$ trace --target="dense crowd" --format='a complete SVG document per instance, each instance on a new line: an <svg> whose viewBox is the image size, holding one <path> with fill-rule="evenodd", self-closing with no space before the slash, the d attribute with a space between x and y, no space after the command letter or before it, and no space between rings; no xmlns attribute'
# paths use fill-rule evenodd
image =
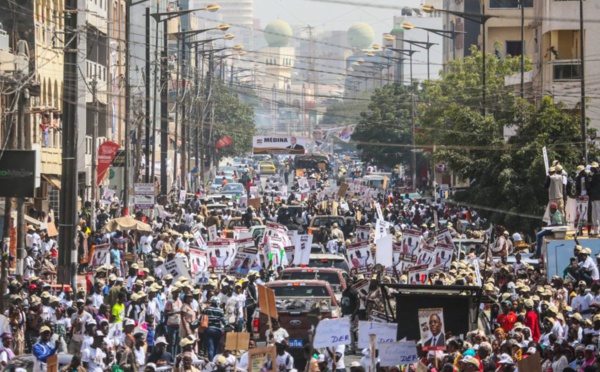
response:
<svg viewBox="0 0 600 372"><path fill-rule="evenodd" d="M70 355L65 371L157 371L168 366L179 371L249 370L248 351L258 346L255 339L265 339L267 344L275 346L277 356L272 369L290 371L299 368L289 352L289 332L274 318L266 336L253 334L252 319L259 304L257 286L279 279L283 266L295 266L294 262L274 264L272 256L246 272L230 271L216 274L209 271L197 272L190 252L211 239L210 230L216 228L217 237L225 236L229 220L240 219L240 228L251 229L256 218L306 234L314 216L333 215L343 217L344 224L325 224L312 232L312 243L327 253L349 257L347 248L361 241L358 230L367 231L367 243L374 244L380 236L391 235L394 244L403 245L403 236L415 232L424 246L439 238L441 230L454 240L471 238L478 242L467 250L455 252L444 267L437 256L428 268L446 268L427 272L425 277L414 282L406 265L380 272L372 264L364 274L351 269L347 287L341 295L342 316L351 318L353 329L351 344L316 350L305 344L306 370L311 372L391 370L441 371L515 371L519 362L534 355L540 358L542 372L578 371L600 371L597 361L600 325L600 288L597 261L586 246L576 245L570 266L560 275L547 280L542 265L526 264L520 256L535 252L535 245L525 241L523 232L511 234L501 226L491 227L478 211L435 198L411 197L400 186L405 182L396 168L392 174L390 191L370 193L371 188L351 187L343 197L336 194L339 185L357 180L362 170L354 164L341 163L335 181L323 169L304 170L303 174L310 181L310 191L304 190L297 177L288 185L282 177L270 177L258 191L263 198L259 208L247 205L251 189L247 187L248 199L223 199L225 208L208 211L206 193L201 189L184 203L156 207L152 213L137 212L134 217L148 229L109 231L106 223L119 214L118 199L92 216L89 203L84 206L78 228L80 284L75 288L55 284L58 247L54 237L34 226L28 226L23 281L11 280L4 298L6 320L1 337L0 364L4 369L17 356L33 353L35 370L43 370L50 356L64 353ZM390 283L474 286L483 291L481 328L462 336L446 334L441 349L426 352L422 342L417 344L418 361L406 366L372 366L371 349L357 348L356 322L371 319L374 311L384 312L387 300L395 310L394 291L383 293L381 285ZM225 343L228 332L247 332L252 336L247 348L228 351ZM182 258L190 275L173 276L163 265ZM93 248L107 246L107 257L100 262L93 261ZM354 353L359 360L346 367L343 358ZM551 205L552 218L561 218L560 205ZM257 249L265 250L263 237L253 237ZM248 182L260 184L260 175L244 175ZM356 286L368 280L366 293Z"/></svg>

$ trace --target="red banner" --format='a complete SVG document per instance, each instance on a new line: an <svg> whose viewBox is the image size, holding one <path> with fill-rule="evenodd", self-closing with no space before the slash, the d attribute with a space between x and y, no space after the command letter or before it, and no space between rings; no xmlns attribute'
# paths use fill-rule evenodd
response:
<svg viewBox="0 0 600 372"><path fill-rule="evenodd" d="M120 147L117 143L106 141L99 146L98 150L98 154L97 179L97 184L99 185L106 173L116 154Z"/></svg>
<svg viewBox="0 0 600 372"><path fill-rule="evenodd" d="M218 140L216 144L216 149L218 149L229 146L233 144L233 141L229 136L225 135Z"/></svg>

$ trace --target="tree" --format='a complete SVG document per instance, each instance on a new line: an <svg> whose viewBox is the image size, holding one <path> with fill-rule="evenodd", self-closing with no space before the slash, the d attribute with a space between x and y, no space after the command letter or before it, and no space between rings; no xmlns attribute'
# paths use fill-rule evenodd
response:
<svg viewBox="0 0 600 372"><path fill-rule="evenodd" d="M508 57L499 59L490 54L487 63L487 92L486 105L482 106L481 81L481 53L473 49L472 55L461 60L451 62L447 73L443 73L439 80L425 82L419 107L419 144L434 147L432 162L446 164L456 174L471 183L466 191L455 194L455 200L471 206L488 216L492 222L505 225L509 230L530 233L534 227L541 225L541 218L548 200L548 193L544 187L545 173L542 155L542 147L547 146L550 159L557 159L569 170L574 170L580 153L580 136L579 117L548 97L544 97L538 107L526 101L516 98L512 89L504 86L504 76L518 73L519 58ZM503 133L505 127L513 128L516 134L507 140ZM485 106L486 114L481 111ZM531 68L528 61L526 68Z"/></svg>
<svg viewBox="0 0 600 372"><path fill-rule="evenodd" d="M234 145L218 149L218 158L237 156L251 152L252 148L252 138L256 132L254 122L254 112L253 107L249 104L243 103L238 99L237 95L232 93L226 86L217 81L212 85L212 94L214 113L213 142L209 145L214 147L217 140L225 135L231 137Z"/></svg>
<svg viewBox="0 0 600 372"><path fill-rule="evenodd" d="M402 162L406 162L410 159L412 139L411 112L411 96L413 89L404 87L399 84L393 84L374 91L366 112L362 112L359 122L353 134L353 141L357 141L357 147L361 151L361 157L364 161L384 167L391 167Z"/></svg>
<svg viewBox="0 0 600 372"><path fill-rule="evenodd" d="M344 101L331 103L327 107L320 124L329 125L355 124L359 121L361 112L366 111L369 103L369 96L359 95L358 97L345 99Z"/></svg>

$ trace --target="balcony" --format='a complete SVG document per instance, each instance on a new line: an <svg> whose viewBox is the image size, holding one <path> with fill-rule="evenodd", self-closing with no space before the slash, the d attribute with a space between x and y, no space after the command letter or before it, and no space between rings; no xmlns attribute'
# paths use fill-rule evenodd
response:
<svg viewBox="0 0 600 372"><path fill-rule="evenodd" d="M555 60L550 62L553 67L553 80L558 81L581 80L582 76L581 65L581 60Z"/></svg>

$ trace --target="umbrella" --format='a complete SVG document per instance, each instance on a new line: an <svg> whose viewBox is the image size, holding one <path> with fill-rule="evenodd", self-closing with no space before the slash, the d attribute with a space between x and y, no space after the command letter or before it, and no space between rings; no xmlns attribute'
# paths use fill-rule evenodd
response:
<svg viewBox="0 0 600 372"><path fill-rule="evenodd" d="M113 232L118 230L122 231L127 230L134 230L141 231L152 232L151 226L147 224L137 220L130 216L126 216L113 219L108 222L104 228L105 231L109 232Z"/></svg>

